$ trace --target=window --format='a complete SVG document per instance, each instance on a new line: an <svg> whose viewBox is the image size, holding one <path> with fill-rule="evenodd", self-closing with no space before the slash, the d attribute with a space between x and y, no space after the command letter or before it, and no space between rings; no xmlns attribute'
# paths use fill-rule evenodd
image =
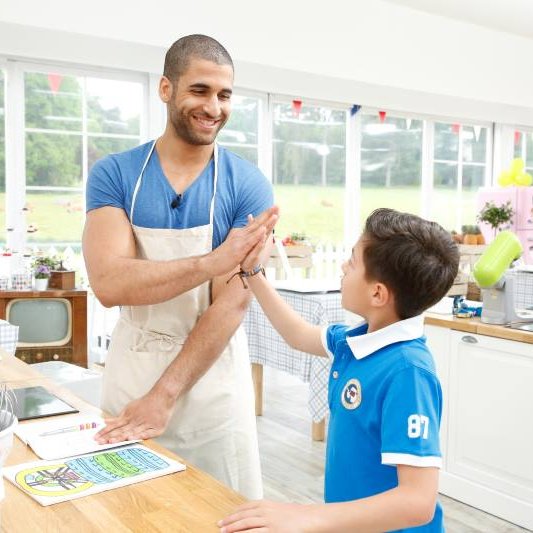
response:
<svg viewBox="0 0 533 533"><path fill-rule="evenodd" d="M257 97L251 97L241 96L234 94L232 97L232 111L228 122L220 133L217 139L219 143L238 155L256 165L258 164L258 133L259 123L260 101Z"/></svg>
<svg viewBox="0 0 533 533"><path fill-rule="evenodd" d="M4 71L0 68L0 246L4 247L6 242L5 233L6 220L5 217L5 209L6 205L5 196L5 179L6 175L5 154L5 83L5 76Z"/></svg>
<svg viewBox="0 0 533 533"><path fill-rule="evenodd" d="M434 144L432 210L431 217L449 230L455 229L460 230L462 224L475 224L477 212L476 201L476 195L479 188L489 184L489 131L487 127L435 122L434 127Z"/></svg>
<svg viewBox="0 0 533 533"><path fill-rule="evenodd" d="M84 186L89 169L96 160L110 153L125 150L139 144L141 112L143 105L143 87L140 83L40 72L24 72L25 128L25 155L26 199L25 212L27 239L29 244L70 246L77 251L80 247L82 225L84 218Z"/></svg>
<svg viewBox="0 0 533 533"><path fill-rule="evenodd" d="M273 105L273 183L276 202L280 207L281 216L276 228L276 233L283 237L292 233L304 234L313 244L342 242L343 238L346 136L346 111L319 106L303 105L297 115L290 103L278 102Z"/></svg>
<svg viewBox="0 0 533 533"><path fill-rule="evenodd" d="M533 173L533 130L526 130L523 129L515 131L514 146L514 157L523 159L525 163L525 171L529 173Z"/></svg>
<svg viewBox="0 0 533 533"><path fill-rule="evenodd" d="M383 120L376 114L363 114L361 124L361 176L360 223L362 228L368 215L377 207L387 207L420 215L421 208L422 142L423 120L387 116Z"/></svg>

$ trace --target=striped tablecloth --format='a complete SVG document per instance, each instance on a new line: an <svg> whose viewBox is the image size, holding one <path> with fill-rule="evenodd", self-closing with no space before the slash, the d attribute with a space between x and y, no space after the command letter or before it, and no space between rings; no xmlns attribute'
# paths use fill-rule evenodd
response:
<svg viewBox="0 0 533 533"><path fill-rule="evenodd" d="M19 327L11 324L4 320L0 320L0 347L4 349L8 354L13 355L15 354L16 347L18 339Z"/></svg>
<svg viewBox="0 0 533 533"><path fill-rule="evenodd" d="M310 413L314 422L319 422L324 418L328 410L327 395L327 390L330 366L329 358L315 356L290 348L271 325L256 300L252 300L244 321L244 325L248 338L251 361L285 371L297 376L305 382L310 382L308 404ZM319 325L342 322L346 319L341 304L341 297L340 292L317 293L301 293L279 290L280 295L304 318L312 324Z"/></svg>

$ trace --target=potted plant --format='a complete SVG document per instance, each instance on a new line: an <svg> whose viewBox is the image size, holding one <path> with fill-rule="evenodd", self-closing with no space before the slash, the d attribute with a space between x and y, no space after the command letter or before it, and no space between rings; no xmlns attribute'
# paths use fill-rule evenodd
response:
<svg viewBox="0 0 533 533"><path fill-rule="evenodd" d="M497 207L493 201L487 201L484 205L477 217L477 221L486 223L491 226L495 235L505 224L512 223L512 218L515 214L510 201Z"/></svg>
<svg viewBox="0 0 533 533"><path fill-rule="evenodd" d="M2 501L5 496L2 472L2 467L5 459L8 455L11 449L13 441L13 434L18 422L18 421L13 411L13 392L4 384L0 384L0 501Z"/></svg>
<svg viewBox="0 0 533 533"><path fill-rule="evenodd" d="M38 257L34 259L33 266L33 271L35 279L35 290L46 290L48 287L48 283L52 269L57 265L55 260L49 257Z"/></svg>
<svg viewBox="0 0 533 533"><path fill-rule="evenodd" d="M480 245L485 244L485 241L478 225L463 225L462 228L463 239L462 243L469 245Z"/></svg>

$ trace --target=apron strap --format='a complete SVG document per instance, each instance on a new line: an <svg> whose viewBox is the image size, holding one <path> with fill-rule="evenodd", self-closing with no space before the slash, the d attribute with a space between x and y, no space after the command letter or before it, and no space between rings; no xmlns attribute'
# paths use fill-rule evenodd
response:
<svg viewBox="0 0 533 533"><path fill-rule="evenodd" d="M156 145L156 141L155 139L144 162L141 170L136 182L132 198L132 202L130 210L130 224L133 225L133 219L134 207L143 176L145 170ZM213 196L210 205L209 223L211 227L213 227L214 221L214 214L215 200L217 188L218 176L218 144L215 142L214 149L214 169L213 192Z"/></svg>
<svg viewBox="0 0 533 533"><path fill-rule="evenodd" d="M217 190L218 174L218 153L219 149L217 143L215 143L214 148L214 171L213 192L213 196L211 202L210 208L209 223L212 228L214 227L214 214L215 198Z"/></svg>
<svg viewBox="0 0 533 533"><path fill-rule="evenodd" d="M133 217L134 207L136 199L140 186L145 169L155 148L156 140L154 141L151 148L145 160L139 175L137 179L133 194L131 207L130 212L130 224L133 225Z"/></svg>

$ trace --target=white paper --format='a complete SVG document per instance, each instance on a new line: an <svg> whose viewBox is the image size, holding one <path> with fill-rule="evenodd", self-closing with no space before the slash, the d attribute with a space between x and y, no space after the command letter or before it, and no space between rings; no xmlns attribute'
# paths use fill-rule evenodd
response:
<svg viewBox="0 0 533 533"><path fill-rule="evenodd" d="M46 506L125 486L180 471L185 470L185 465L147 448L142 445L138 444L58 461L35 461L3 468L3 476L42 505Z"/></svg>
<svg viewBox="0 0 533 533"><path fill-rule="evenodd" d="M47 460L53 460L75 456L122 446L138 441L125 441L109 444L98 444L94 439L94 435L105 426L105 422L101 417L94 415L83 415L85 416L65 417L38 422L28 422L17 426L15 433L24 443L30 446L39 458ZM87 424L91 425L96 424L96 428L70 431L53 435L42 435L44 433Z"/></svg>

